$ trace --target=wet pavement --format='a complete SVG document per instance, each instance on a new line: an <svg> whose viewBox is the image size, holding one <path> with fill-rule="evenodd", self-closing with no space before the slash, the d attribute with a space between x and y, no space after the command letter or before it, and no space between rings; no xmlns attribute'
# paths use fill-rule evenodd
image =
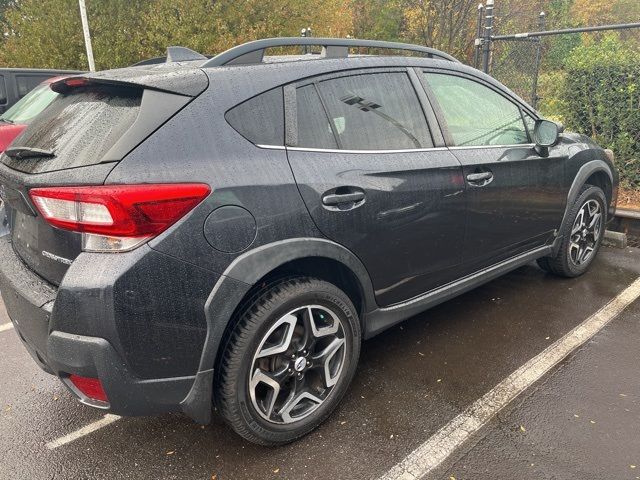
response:
<svg viewBox="0 0 640 480"><path fill-rule="evenodd" d="M152 418L124 418L51 451L46 444L103 418L103 413L76 403L56 379L40 371L21 345L14 330L0 331L0 479L68 478L197 479L376 479L388 470L496 384L606 304L640 276L640 250L603 250L589 274L573 281L549 276L532 264L411 319L364 344L358 373L344 402L324 425L307 437L291 445L275 449L254 446L239 438L217 417L213 424L202 428L179 414ZM459 451L454 453L435 478L449 479L556 478L638 478L640 474L640 386L638 368L640 357L640 300L633 305L515 401ZM9 321L0 303L0 326Z"/></svg>

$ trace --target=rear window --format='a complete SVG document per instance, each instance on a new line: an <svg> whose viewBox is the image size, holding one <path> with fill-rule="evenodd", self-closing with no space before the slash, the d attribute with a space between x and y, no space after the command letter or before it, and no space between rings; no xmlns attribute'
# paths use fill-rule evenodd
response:
<svg viewBox="0 0 640 480"><path fill-rule="evenodd" d="M248 140L257 145L265 145L280 146L284 145L284 109L282 88L276 88L252 98L233 108L226 113L225 117L228 123L239 133Z"/></svg>
<svg viewBox="0 0 640 480"><path fill-rule="evenodd" d="M40 85L34 89L5 112L0 118L10 121L12 123L23 124L27 124L36 116L40 113L59 95L47 85Z"/></svg>
<svg viewBox="0 0 640 480"><path fill-rule="evenodd" d="M138 115L142 96L142 89L121 89L92 87L74 91L70 94L58 96L30 125L13 143L13 147L28 147L54 151L54 158L13 158L2 154L2 162L12 168L27 173L38 173L85 166L97 164L108 151L128 129L133 123Z"/></svg>

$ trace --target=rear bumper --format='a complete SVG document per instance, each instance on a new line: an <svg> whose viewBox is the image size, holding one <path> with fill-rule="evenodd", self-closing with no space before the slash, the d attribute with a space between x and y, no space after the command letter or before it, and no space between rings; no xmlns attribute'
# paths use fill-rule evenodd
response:
<svg viewBox="0 0 640 480"><path fill-rule="evenodd" d="M9 316L13 323L16 331L28 351L41 368L49 373L53 373L48 364L46 349L48 330L52 308L57 294L57 289L33 273L18 257L13 250L9 241L9 235L0 236L0 291Z"/></svg>
<svg viewBox="0 0 640 480"><path fill-rule="evenodd" d="M129 416L150 415L180 410L180 403L188 393L196 376L160 379L139 379L133 376L111 344L104 339L53 331L47 338L47 353L51 368L56 374L65 377L70 373L100 379L109 400L109 411L116 414ZM78 394L75 390L70 388L71 392L83 403L93 406L92 402Z"/></svg>
<svg viewBox="0 0 640 480"><path fill-rule="evenodd" d="M109 400L108 410L114 414L132 416L156 414L182 410L181 403L188 395L194 382L202 347L197 341L206 334L206 324L199 328L196 324L198 313L190 310L176 312L166 311L162 299L167 297L167 291L148 292L149 288L162 286L156 268L153 282L142 284L138 267L147 269L161 262L169 272L166 282L176 288L183 287L193 293L200 293L202 306L191 296L189 305L180 307L202 308L201 314L204 318L204 304L209 290L201 284L216 283L217 275L193 275L195 281L176 279L177 269L171 267L176 260L142 246L138 251L116 256L98 254L82 259L82 254L73 264L59 288L50 284L26 267L13 249L8 236L0 237L0 292L15 329L31 355L42 369L64 379L70 374L100 379ZM183 347L183 351L174 352L174 358L167 359L165 340L168 329ZM96 406L76 390L69 388L78 400L92 406ZM193 318L193 324L183 325L182 318ZM181 371L189 371L184 375L164 375ZM146 292L143 303L138 296L139 292ZM141 330L146 330L146 336L138 340ZM192 362L186 355L187 348L191 350ZM85 274L88 268L92 275Z"/></svg>

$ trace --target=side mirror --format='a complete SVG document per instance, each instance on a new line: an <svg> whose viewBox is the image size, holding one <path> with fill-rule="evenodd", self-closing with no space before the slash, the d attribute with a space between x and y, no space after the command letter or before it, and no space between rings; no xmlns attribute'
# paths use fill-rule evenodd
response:
<svg viewBox="0 0 640 480"><path fill-rule="evenodd" d="M533 140L538 147L551 147L557 144L561 130L560 126L556 123L548 120L537 120L534 127L533 136Z"/></svg>

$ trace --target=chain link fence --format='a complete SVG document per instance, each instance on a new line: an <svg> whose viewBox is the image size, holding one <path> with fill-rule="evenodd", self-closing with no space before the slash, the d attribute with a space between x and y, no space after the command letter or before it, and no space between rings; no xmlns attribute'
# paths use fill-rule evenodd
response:
<svg viewBox="0 0 640 480"><path fill-rule="evenodd" d="M615 153L623 187L633 190L640 190L640 63L638 59L640 51L640 23L563 29L547 31L545 15L522 22L523 28L529 28L529 32L496 35L493 29L494 24L492 2L488 0L485 15L479 15L478 31L483 36L476 43L476 65L507 86L549 118L563 123L571 130L591 136L602 146L612 149Z"/></svg>

